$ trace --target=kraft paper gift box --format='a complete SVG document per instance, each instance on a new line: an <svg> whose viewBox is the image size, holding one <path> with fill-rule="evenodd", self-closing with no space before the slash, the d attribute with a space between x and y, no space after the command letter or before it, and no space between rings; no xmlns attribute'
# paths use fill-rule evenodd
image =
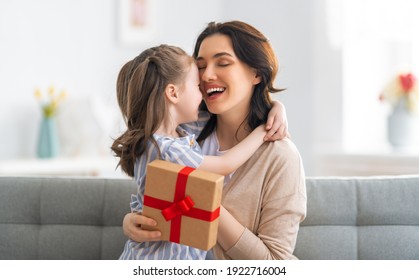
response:
<svg viewBox="0 0 419 280"><path fill-rule="evenodd" d="M218 225L218 219L219 215L224 176L191 168L165 161L160 160L156 160L148 164L147 168L145 189L143 207L143 215L152 218L157 221L157 226L153 227L142 225L144 229L161 231L162 235L162 240L166 240L190 246L204 250L208 250L216 244Z"/></svg>

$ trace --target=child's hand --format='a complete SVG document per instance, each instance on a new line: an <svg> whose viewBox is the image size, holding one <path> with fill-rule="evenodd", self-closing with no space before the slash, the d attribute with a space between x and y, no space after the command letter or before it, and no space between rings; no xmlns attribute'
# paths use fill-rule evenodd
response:
<svg viewBox="0 0 419 280"><path fill-rule="evenodd" d="M143 224L152 226L156 226L156 222L152 219L144 216L138 213L129 213L124 216L123 222L123 231L126 236L130 239L137 242L156 241L161 240L161 231L150 231L142 229L141 226Z"/></svg>
<svg viewBox="0 0 419 280"><path fill-rule="evenodd" d="M274 104L268 115L267 124L266 122L265 128L267 132L264 138L264 141L274 141L283 139L285 137L290 137L288 130L288 126L286 112L284 105L278 101L273 101Z"/></svg>

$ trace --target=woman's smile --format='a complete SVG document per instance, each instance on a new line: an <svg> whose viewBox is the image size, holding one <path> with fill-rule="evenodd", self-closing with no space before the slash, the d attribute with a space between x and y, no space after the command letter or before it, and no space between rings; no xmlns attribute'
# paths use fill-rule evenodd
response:
<svg viewBox="0 0 419 280"><path fill-rule="evenodd" d="M204 96L206 101L212 101L216 99L222 95L225 92L226 88L219 85L209 84L211 85L205 85L203 90L204 92Z"/></svg>

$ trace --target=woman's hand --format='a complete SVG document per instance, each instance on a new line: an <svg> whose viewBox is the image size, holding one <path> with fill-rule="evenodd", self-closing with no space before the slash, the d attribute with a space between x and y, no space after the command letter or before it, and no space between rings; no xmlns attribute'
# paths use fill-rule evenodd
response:
<svg viewBox="0 0 419 280"><path fill-rule="evenodd" d="M160 241L161 231L150 231L142 229L141 226L142 225L156 226L157 225L156 221L150 218L144 216L138 213L129 213L124 216L123 222L123 231L126 236L130 239L137 242L156 241Z"/></svg>
<svg viewBox="0 0 419 280"><path fill-rule="evenodd" d="M268 115L267 121L265 127L267 131L263 141L274 141L283 139L285 137L290 137L288 130L288 125L285 107L281 102L277 101L273 101L273 106Z"/></svg>

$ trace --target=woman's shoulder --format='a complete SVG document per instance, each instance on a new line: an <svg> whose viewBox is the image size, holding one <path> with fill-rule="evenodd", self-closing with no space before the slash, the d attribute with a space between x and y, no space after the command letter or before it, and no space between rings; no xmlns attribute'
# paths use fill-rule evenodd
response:
<svg viewBox="0 0 419 280"><path fill-rule="evenodd" d="M259 148L257 152L260 157L272 158L277 160L284 161L296 160L300 161L301 157L297 147L289 138L284 138L283 140L271 142L267 142Z"/></svg>
<svg viewBox="0 0 419 280"><path fill-rule="evenodd" d="M266 143L261 147L259 156L256 164L262 165L261 169L264 170L265 178L269 178L276 183L272 184L270 188L265 189L271 199L280 198L296 194L301 194L303 199L305 196L305 174L303 161L295 144L290 139L286 138L279 141ZM275 195L270 193L277 193Z"/></svg>
<svg viewBox="0 0 419 280"><path fill-rule="evenodd" d="M236 171L244 172L245 173L250 170L253 172L263 173L267 176L277 176L274 174L277 174L285 172L289 174L295 173L297 175L304 174L303 163L299 152L295 144L290 139L286 138L279 141L271 142L265 142L243 166Z"/></svg>

